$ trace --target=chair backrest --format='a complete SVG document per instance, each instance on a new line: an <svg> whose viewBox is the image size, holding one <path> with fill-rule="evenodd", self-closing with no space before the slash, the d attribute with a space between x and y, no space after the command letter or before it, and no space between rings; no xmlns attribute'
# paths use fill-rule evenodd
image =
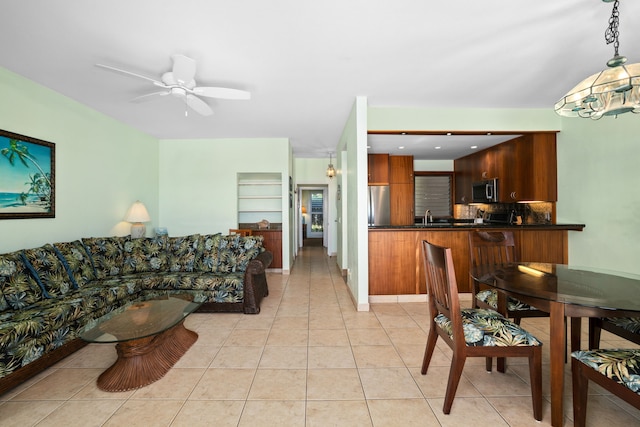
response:
<svg viewBox="0 0 640 427"><path fill-rule="evenodd" d="M252 234L252 230L250 229L229 229L229 234L232 235L237 234L244 237L245 236L251 236Z"/></svg>
<svg viewBox="0 0 640 427"><path fill-rule="evenodd" d="M461 345L464 345L464 336L462 328L462 319L460 309L460 305L451 249L432 244L425 240L423 242L423 255L426 279L430 312L430 317L433 321L438 314L442 314L451 320L454 339L458 337L462 338Z"/></svg>
<svg viewBox="0 0 640 427"><path fill-rule="evenodd" d="M506 264L519 261L518 260L513 233L509 231L474 231L469 234L469 241L472 266Z"/></svg>

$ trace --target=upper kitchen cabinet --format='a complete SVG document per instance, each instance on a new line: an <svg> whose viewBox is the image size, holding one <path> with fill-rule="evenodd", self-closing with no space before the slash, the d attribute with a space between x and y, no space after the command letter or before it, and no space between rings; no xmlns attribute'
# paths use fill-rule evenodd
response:
<svg viewBox="0 0 640 427"><path fill-rule="evenodd" d="M368 185L389 185L389 154L368 154Z"/></svg>
<svg viewBox="0 0 640 427"><path fill-rule="evenodd" d="M530 201L557 201L556 152L556 133L534 133L523 135L514 139L454 161L456 203L466 204L472 202L471 191L472 183L488 179L498 178L499 201L504 203Z"/></svg>
<svg viewBox="0 0 640 427"><path fill-rule="evenodd" d="M389 156L389 184L406 184L408 183L413 184L414 180L414 160L413 156Z"/></svg>
<svg viewBox="0 0 640 427"><path fill-rule="evenodd" d="M505 167L504 174L499 183L500 201L505 202L544 201L552 202L557 200L556 133L537 133L535 134L527 134L513 140L505 142L499 146L501 151L501 158Z"/></svg>

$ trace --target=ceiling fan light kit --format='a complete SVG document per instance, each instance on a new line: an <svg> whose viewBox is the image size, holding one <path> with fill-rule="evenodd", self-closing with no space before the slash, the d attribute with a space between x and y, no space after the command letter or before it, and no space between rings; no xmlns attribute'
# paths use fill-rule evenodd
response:
<svg viewBox="0 0 640 427"><path fill-rule="evenodd" d="M170 95L183 100L187 106L203 116L208 116L213 114L213 109L204 101L198 97L205 97L236 100L247 100L251 97L250 92L242 90L222 87L209 87L205 86L201 87L197 86L195 79L196 69L196 63L193 59L181 54L172 54L173 66L172 71L163 73L160 80L149 77L111 66L102 64L96 64L96 66L146 80L163 89L162 91L158 91L143 95L133 99L132 101L139 101L146 100L157 95L162 96ZM185 110L185 116L189 115Z"/></svg>
<svg viewBox="0 0 640 427"><path fill-rule="evenodd" d="M618 38L619 14L619 0L602 0L606 3L614 3L609 25L605 33L605 40L607 44L614 44L614 56L607 63L608 68L585 79L571 90L555 104L555 110L557 114L567 117L575 117L599 119L604 116L615 116L629 112L640 113L640 63L625 65L627 58L618 54L619 44Z"/></svg>

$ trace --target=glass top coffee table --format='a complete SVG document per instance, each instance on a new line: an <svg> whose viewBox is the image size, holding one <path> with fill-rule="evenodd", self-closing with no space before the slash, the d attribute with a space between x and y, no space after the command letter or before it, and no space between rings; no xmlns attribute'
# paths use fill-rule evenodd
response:
<svg viewBox="0 0 640 427"><path fill-rule="evenodd" d="M149 292L137 300L90 322L81 329L79 335L83 340L93 343L116 343L117 361L98 377L97 384L102 391L118 392L141 388L162 378L196 341L198 337L196 333L184 327L184 319L200 307L202 303L194 301L196 294L187 292L176 294L166 294L155 292Z"/></svg>

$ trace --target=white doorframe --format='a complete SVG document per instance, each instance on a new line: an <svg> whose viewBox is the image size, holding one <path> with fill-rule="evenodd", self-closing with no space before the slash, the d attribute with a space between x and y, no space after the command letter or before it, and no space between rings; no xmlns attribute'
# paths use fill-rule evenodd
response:
<svg viewBox="0 0 640 427"><path fill-rule="evenodd" d="M303 191L322 191L323 197L323 231L322 235L324 248L328 246L328 236L329 238L328 229L329 225L328 214L328 185L310 185L298 186L297 190L298 198L300 205L297 209L298 213L297 225L298 233L298 246L299 248L303 246L303 234L302 215L301 211L303 203ZM307 210L306 217L306 225L310 224L311 218L311 207L309 203L309 206L305 206Z"/></svg>

